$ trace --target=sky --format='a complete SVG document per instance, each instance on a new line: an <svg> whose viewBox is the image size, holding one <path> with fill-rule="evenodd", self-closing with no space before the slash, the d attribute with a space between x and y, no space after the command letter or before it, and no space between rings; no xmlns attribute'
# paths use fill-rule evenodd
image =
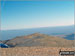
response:
<svg viewBox="0 0 75 56"><path fill-rule="evenodd" d="M72 1L4 1L6 2L1 2L1 29L4 30L20 29L31 28L44 27L48 27L61 26L74 25L74 2Z"/></svg>

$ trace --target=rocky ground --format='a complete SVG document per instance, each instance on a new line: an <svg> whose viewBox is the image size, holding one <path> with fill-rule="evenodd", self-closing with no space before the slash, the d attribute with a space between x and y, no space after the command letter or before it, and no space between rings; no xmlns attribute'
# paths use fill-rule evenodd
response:
<svg viewBox="0 0 75 56"><path fill-rule="evenodd" d="M59 52L61 48L62 51L74 51L75 49L75 48L64 48L58 47L60 48L54 47L16 47L14 48L0 48L0 55L3 56L59 56Z"/></svg>

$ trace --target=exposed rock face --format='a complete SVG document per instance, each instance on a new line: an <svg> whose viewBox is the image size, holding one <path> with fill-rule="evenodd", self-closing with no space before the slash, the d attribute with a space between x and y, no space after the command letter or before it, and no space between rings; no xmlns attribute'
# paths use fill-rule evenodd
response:
<svg viewBox="0 0 75 56"><path fill-rule="evenodd" d="M35 33L30 35L24 36L20 36L10 40L3 41L3 43L4 43L10 46L11 47L26 47L37 46L41 46L54 47L73 47L74 45L73 46L74 42L73 40L67 40L63 38L51 36L43 34L37 33Z"/></svg>

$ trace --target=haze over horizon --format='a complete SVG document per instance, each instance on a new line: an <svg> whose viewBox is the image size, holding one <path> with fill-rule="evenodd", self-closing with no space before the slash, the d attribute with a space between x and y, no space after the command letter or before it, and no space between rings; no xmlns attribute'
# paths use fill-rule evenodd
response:
<svg viewBox="0 0 75 56"><path fill-rule="evenodd" d="M17 1L7 1L3 2L2 0L1 5L1 29L4 30L20 29L28 28L32 28L45 27L50 27L59 26L63 26L74 25L74 2L72 1L19 1L21 2ZM5 3L4 5L2 4Z"/></svg>
<svg viewBox="0 0 75 56"><path fill-rule="evenodd" d="M70 26L73 27L75 25L65 25L61 26L53 26L41 27L37 27L33 28L35 27L31 28L27 28L15 29L0 29L3 31L15 30L19 30L30 29L35 29L39 28L37 29L42 28L54 28L59 27L57 28L62 27L66 27Z"/></svg>

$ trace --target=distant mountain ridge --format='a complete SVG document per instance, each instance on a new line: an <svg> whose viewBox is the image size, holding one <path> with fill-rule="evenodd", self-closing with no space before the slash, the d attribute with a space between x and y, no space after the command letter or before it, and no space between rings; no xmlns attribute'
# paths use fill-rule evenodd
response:
<svg viewBox="0 0 75 56"><path fill-rule="evenodd" d="M21 36L8 40L3 41L4 44L6 44L11 47L24 47L25 45L25 47L38 46L42 46L55 47L73 47L73 42L74 44L73 40L67 40L63 38L51 36L45 34L36 33L29 35L25 36Z"/></svg>
<svg viewBox="0 0 75 56"><path fill-rule="evenodd" d="M75 34L68 34L70 35L65 35L65 37L63 38L70 40L74 40L75 39L74 36Z"/></svg>
<svg viewBox="0 0 75 56"><path fill-rule="evenodd" d="M18 36L28 35L38 32L44 34L56 36L54 35L61 35L74 33L74 25L70 25L72 26L66 26L52 27L48 27L36 28L26 29L12 30L2 30L1 33L2 38L0 38L0 40L6 40L14 38Z"/></svg>
<svg viewBox="0 0 75 56"><path fill-rule="evenodd" d="M75 40L75 36L74 38L75 33L71 33L73 34L67 34L61 35L57 35L57 37L59 37L69 40Z"/></svg>

